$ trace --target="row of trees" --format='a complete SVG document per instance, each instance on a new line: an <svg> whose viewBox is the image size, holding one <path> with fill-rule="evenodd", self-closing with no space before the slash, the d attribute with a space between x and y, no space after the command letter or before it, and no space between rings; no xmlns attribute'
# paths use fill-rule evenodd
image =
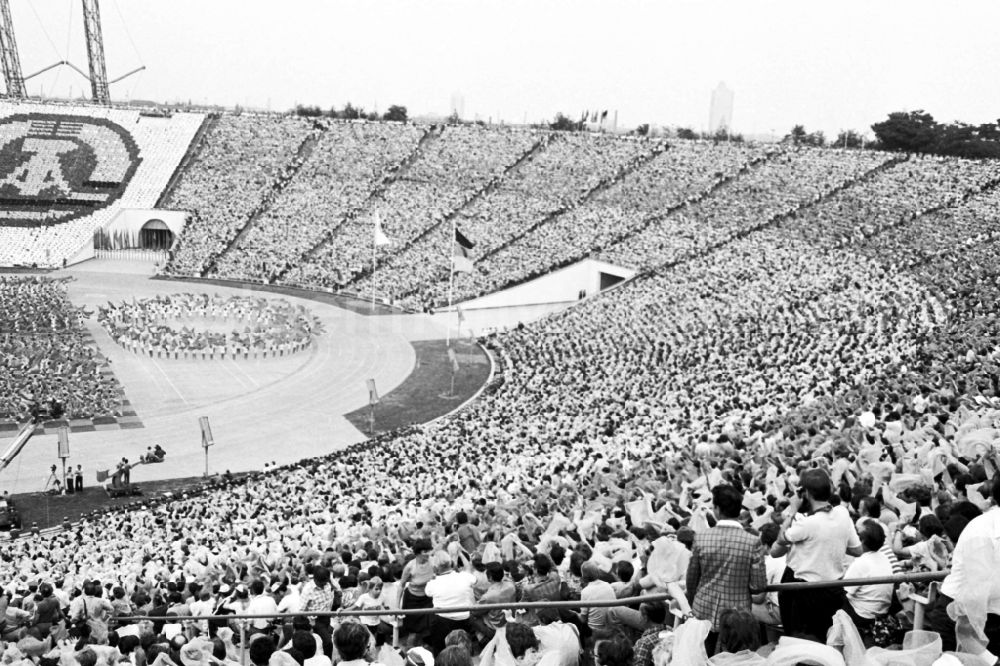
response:
<svg viewBox="0 0 1000 666"><path fill-rule="evenodd" d="M841 131L830 146L852 148L866 148L893 151L954 156L966 158L1000 158L1000 122L973 125L962 122L940 123L923 110L908 112L889 113L887 119L871 126L876 139L866 143L863 136L852 130ZM808 132L803 125L796 125L781 141L792 144L822 147L827 143L822 131Z"/></svg>
<svg viewBox="0 0 1000 666"><path fill-rule="evenodd" d="M887 120L872 126L881 148L887 150L944 155L968 158L1000 158L1000 122L975 125L960 122L942 123L935 121L931 115L922 110L889 113Z"/></svg>
<svg viewBox="0 0 1000 666"><path fill-rule="evenodd" d="M976 125L959 122L939 123L927 112L919 111L890 113L885 121L871 125L877 140L867 143L861 134L853 130L842 130L829 145L833 147L864 148L955 156L969 158L1000 158L1000 122ZM293 112L302 117L326 117L347 120L361 119L406 122L408 118L407 107L393 104L381 115L347 103L341 110L334 107L325 112L318 106L298 105ZM783 137L782 142L798 145L821 147L827 145L827 139L822 131L809 132L803 125L796 125ZM744 136L721 129L713 134L697 132L690 128L680 127L673 134L679 139L699 139L742 142ZM560 112L547 127L557 131L583 131L586 127L585 120L576 120ZM639 136L647 136L650 132L650 125L644 122L631 132ZM456 113L447 120L452 123L461 122Z"/></svg>
<svg viewBox="0 0 1000 666"><path fill-rule="evenodd" d="M782 143L790 143L794 145L801 145L817 147L828 146L825 134L821 131L808 132L803 125L795 125L791 131L782 138ZM829 143L829 147L850 148L865 148L866 144L864 137L859 133L853 130L841 130L835 140ZM867 146L871 148L877 148L876 144L868 142Z"/></svg>
<svg viewBox="0 0 1000 666"><path fill-rule="evenodd" d="M399 105L391 105L386 112L380 115L376 112L366 112L363 107L356 107L349 103L339 110L332 106L328 111L324 111L318 106L297 105L294 111L296 115L313 118L325 117L344 120L351 120L364 119L372 121L380 120L406 122L408 118L407 107Z"/></svg>

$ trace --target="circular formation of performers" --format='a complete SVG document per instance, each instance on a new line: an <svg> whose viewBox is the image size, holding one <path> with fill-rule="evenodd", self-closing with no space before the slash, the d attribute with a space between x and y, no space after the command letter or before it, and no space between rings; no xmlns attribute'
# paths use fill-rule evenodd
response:
<svg viewBox="0 0 1000 666"><path fill-rule="evenodd" d="M117 343L135 352L170 358L220 356L230 354L235 357L288 355L305 349L310 345L314 336L323 333L322 323L303 306L290 304L287 300L241 296L221 297L217 295L182 293L112 304L99 309L98 320Z"/></svg>

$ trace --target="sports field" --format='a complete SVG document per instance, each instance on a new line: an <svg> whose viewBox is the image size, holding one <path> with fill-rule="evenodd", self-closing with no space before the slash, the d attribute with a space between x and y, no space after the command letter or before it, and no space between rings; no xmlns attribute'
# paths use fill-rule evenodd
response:
<svg viewBox="0 0 1000 666"><path fill-rule="evenodd" d="M443 352L445 332L440 322L421 315L368 316L364 307L343 308L331 303L285 295L264 295L306 305L322 322L325 330L307 350L291 356L253 360L175 360L136 355L115 343L92 316L85 324L121 384L135 416L122 419L127 428L111 422L73 423L68 465L83 465L85 486L95 485L97 470L112 469L123 456L133 462L156 443L167 451L166 462L139 466L132 470L132 482L201 476L206 464L198 420L209 416L215 442L208 454L209 473L251 471L273 462L280 464L327 453L367 437L346 416L368 405L367 379L373 379L386 405L379 408L387 422L404 423L429 420L456 407L475 393L489 375L489 360L477 346L462 344L461 355L479 354L479 361L462 362L455 397L448 396L451 363ZM91 261L52 276L72 275L68 293L72 303L93 309L111 302L175 293L205 293L225 296L249 293L232 287L149 279L152 266L112 261ZM0 487L13 493L37 492L44 486L51 464L58 464L56 436L50 430L33 438L21 454L0 476ZM400 387L417 367L416 343L420 349L421 377L435 385ZM408 410L399 418L390 418L389 409L405 401ZM0 433L2 447L14 433ZM443 366L429 373L425 363ZM389 424L376 423L378 431Z"/></svg>

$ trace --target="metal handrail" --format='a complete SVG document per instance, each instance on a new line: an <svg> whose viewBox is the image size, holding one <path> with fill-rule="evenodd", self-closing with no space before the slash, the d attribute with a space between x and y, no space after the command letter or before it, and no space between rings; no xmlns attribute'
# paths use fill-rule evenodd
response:
<svg viewBox="0 0 1000 666"><path fill-rule="evenodd" d="M422 615L482 611L555 608L560 609L595 608L638 605L645 602L666 601L672 599L673 594L659 593L611 600L573 601L546 601L485 604L440 608L380 609L325 611L315 611L292 613L264 614L190 615L153 616L149 615L120 616L114 619L120 622L167 620L177 622L188 620L241 620L290 618L303 616L312 617L329 617ZM913 573L879 577L808 582L797 582L768 585L763 591L768 592L795 591L869 585L940 581L948 575L948 571Z"/></svg>

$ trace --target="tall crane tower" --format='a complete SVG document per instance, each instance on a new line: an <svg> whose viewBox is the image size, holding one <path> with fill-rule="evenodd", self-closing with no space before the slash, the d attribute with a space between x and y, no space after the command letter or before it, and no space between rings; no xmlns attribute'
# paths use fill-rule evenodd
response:
<svg viewBox="0 0 1000 666"><path fill-rule="evenodd" d="M107 76L99 6L99 0L82 0L84 24L89 64L89 76L74 64L65 60L61 60L26 76L22 75L9 4L9 0L0 0L0 55L8 97L20 99L27 97L25 81L57 67L67 66L79 73L91 83L92 99L95 103L107 105L111 104L109 86L138 72L145 70L145 66L140 66L110 81Z"/></svg>
<svg viewBox="0 0 1000 666"><path fill-rule="evenodd" d="M0 52L7 95L14 98L25 98L25 87L13 27L9 4L9 0L0 0L0 19L2 23L0 27Z"/></svg>
<svg viewBox="0 0 1000 666"><path fill-rule="evenodd" d="M88 56L91 88L93 102L101 104L110 104L109 82L107 77L98 0L82 0L85 32ZM6 8L8 0L2 0Z"/></svg>

